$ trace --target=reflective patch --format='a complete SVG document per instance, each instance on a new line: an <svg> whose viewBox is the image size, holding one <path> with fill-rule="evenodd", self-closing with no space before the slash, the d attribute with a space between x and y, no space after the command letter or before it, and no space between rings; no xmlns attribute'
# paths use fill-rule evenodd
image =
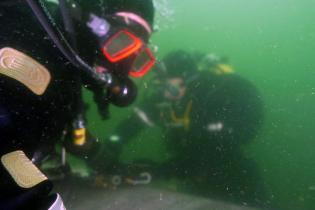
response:
<svg viewBox="0 0 315 210"><path fill-rule="evenodd" d="M42 95L45 91L51 79L51 76L49 72L46 68L30 57L14 49L10 48L2 48L0 51L0 73L19 81L27 87L33 92L38 95Z"/></svg>
<svg viewBox="0 0 315 210"><path fill-rule="evenodd" d="M31 188L40 183L43 181L47 180L47 178L33 163L25 154L23 151L16 151L4 155L1 157L1 161L3 165L17 184L19 186L23 188Z"/></svg>
<svg viewBox="0 0 315 210"><path fill-rule="evenodd" d="M58 193L56 199L52 205L48 210L66 210L65 205L64 207L63 201L59 194Z"/></svg>

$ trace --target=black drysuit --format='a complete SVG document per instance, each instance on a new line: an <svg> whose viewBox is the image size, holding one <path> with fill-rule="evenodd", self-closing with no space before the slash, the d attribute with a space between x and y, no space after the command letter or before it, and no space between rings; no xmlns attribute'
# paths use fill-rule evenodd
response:
<svg viewBox="0 0 315 210"><path fill-rule="evenodd" d="M263 120L263 104L261 96L255 86L245 79L235 74L216 75L209 72L201 72L197 78L187 86L186 95L179 101L173 102L164 98L163 88L157 88L134 110L138 110L129 118L123 121L117 128L115 134L121 138L119 142L107 142L107 148L111 148L107 155L103 153L104 159L111 157L114 164L109 166L105 165L105 171L116 170L106 168L115 166L119 167L119 154L128 140L135 138L142 129L148 129L152 126L161 126L164 137L161 141L165 142L169 153L172 157L166 163L152 165L153 176L168 178L177 178L182 180L182 188L189 192L209 197L227 200L244 204L259 206L269 206L265 191L265 187L257 166L254 161L246 156L242 149L256 137ZM99 169L103 167L98 164Z"/></svg>

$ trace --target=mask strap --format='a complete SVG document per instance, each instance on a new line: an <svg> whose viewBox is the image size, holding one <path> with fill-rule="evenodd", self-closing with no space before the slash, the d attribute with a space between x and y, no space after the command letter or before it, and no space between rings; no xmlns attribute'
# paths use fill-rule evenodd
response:
<svg viewBox="0 0 315 210"><path fill-rule="evenodd" d="M126 23L129 23L129 19L130 20L134 21L139 24L146 30L148 34L151 34L152 32L152 30L150 26L143 18L138 15L134 13L126 12L119 12L114 15L116 15L124 18Z"/></svg>

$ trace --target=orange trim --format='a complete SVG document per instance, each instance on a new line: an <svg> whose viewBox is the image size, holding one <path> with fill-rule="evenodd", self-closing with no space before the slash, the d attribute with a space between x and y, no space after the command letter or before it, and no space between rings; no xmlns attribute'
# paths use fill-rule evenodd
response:
<svg viewBox="0 0 315 210"><path fill-rule="evenodd" d="M135 77L141 77L147 73L154 65L156 62L155 58L152 52L149 48L146 48L145 50L148 54L150 58L150 59L147 63L146 61L147 65L146 63L142 68L142 70L138 71L132 71L134 70L129 71L129 75Z"/></svg>
<svg viewBox="0 0 315 210"><path fill-rule="evenodd" d="M128 31L124 29L115 34L115 35L106 42L102 48L102 51L105 57L112 63L117 62L131 55L137 51L142 47L142 42L139 38ZM120 33L124 33L128 36L133 40L133 43L113 55L112 55L106 50L106 46L113 41L116 37L120 35Z"/></svg>

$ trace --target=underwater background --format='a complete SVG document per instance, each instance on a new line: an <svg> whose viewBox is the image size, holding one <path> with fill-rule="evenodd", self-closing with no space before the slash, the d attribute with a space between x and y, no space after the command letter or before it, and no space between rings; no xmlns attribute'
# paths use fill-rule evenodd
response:
<svg viewBox="0 0 315 210"><path fill-rule="evenodd" d="M264 124L257 138L244 149L247 155L256 161L260 169L269 194L280 209L287 210L309 210L315 208L315 75L315 61L314 57L315 41L315 0L199 0L195 1L181 0L156 0L156 31L152 39L152 46L158 58L162 58L165 54L176 49L185 49L189 51L196 51L211 52L228 57L231 64L238 74L252 82L260 90L264 103ZM139 157L160 161L166 160L168 156L163 145L163 135L158 129L143 132L125 146L121 159L127 162ZM101 139L106 139L120 121L131 114L132 107L122 108L111 107L111 119L103 122L98 115L92 96L89 92L85 92L85 97L90 103L88 117L90 130ZM139 86L139 101L150 86L148 79L136 80Z"/></svg>

